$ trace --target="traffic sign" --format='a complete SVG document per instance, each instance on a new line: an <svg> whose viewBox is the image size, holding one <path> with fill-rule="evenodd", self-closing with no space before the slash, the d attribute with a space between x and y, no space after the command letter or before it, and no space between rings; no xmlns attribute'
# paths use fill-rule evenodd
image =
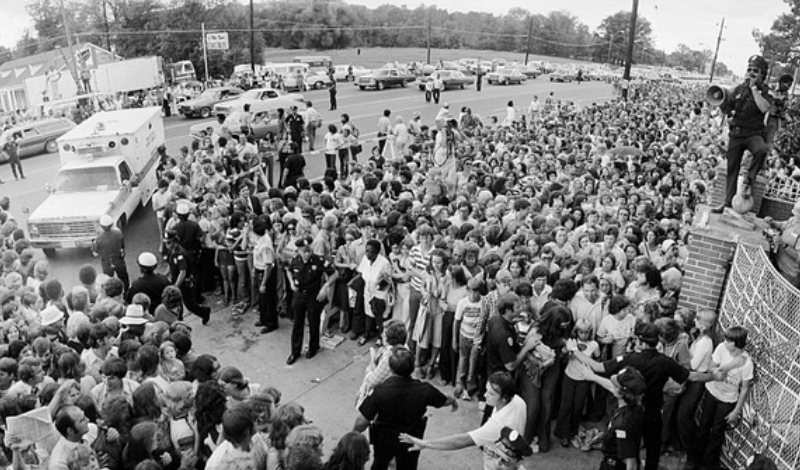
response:
<svg viewBox="0 0 800 470"><path fill-rule="evenodd" d="M210 50L229 50L228 32L215 32L206 34L207 48Z"/></svg>

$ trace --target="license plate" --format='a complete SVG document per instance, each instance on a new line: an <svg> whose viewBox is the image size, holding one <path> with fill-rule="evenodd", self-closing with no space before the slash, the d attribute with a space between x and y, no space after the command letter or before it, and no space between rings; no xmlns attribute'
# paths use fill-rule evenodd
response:
<svg viewBox="0 0 800 470"><path fill-rule="evenodd" d="M62 242L62 247L65 248L75 248L76 246L75 242L71 241L64 241L66 242Z"/></svg>

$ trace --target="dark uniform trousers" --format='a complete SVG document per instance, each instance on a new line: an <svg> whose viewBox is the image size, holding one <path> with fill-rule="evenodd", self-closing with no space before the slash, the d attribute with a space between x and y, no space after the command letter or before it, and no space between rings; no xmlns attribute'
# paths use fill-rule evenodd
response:
<svg viewBox="0 0 800 470"><path fill-rule="evenodd" d="M302 348L306 317L308 318L309 326L309 345L308 350L315 352L319 350L320 334L320 318L324 303L317 301L316 297L320 289L310 290L299 289L293 293L292 308L294 319L291 338L291 344L292 354L299 356L301 352Z"/></svg>
<svg viewBox="0 0 800 470"><path fill-rule="evenodd" d="M370 429L370 441L374 448L374 459L371 470L385 470L389 468L390 462L395 459L395 470L417 470L420 451L410 451L410 446L399 441L399 432L381 428L380 424L373 424ZM421 439L424 434L426 420L424 418L420 425L420 429L408 434L412 435Z"/></svg>
<svg viewBox="0 0 800 470"><path fill-rule="evenodd" d="M752 155L751 163L746 177L746 181L753 185L765 162L770 147L766 144L764 134L760 132L743 136L737 136L736 127L732 125L726 157L727 161L726 192L725 204L730 206L734 197L737 193L738 179L742 161L745 150L749 150Z"/></svg>
<svg viewBox="0 0 800 470"><path fill-rule="evenodd" d="M265 292L259 291L266 271L257 269L255 271L255 278L253 284L253 288L258 291L258 298L259 320L266 328L278 328L278 315L277 310L278 306L277 285L277 275L279 274L274 267L270 272L269 278L267 279Z"/></svg>
<svg viewBox="0 0 800 470"><path fill-rule="evenodd" d="M102 269L104 274L110 277L117 276L123 283L126 290L129 286L129 276L125 262L122 256L112 256L110 257L101 257L101 263Z"/></svg>

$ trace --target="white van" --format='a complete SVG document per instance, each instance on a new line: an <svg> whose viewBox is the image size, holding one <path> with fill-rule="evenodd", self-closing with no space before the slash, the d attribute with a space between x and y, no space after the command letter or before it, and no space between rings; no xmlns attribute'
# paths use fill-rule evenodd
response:
<svg viewBox="0 0 800 470"><path fill-rule="evenodd" d="M304 84L309 68L308 64L302 63L271 63L263 66L262 73L266 75L270 73L282 77L283 89L286 91L305 91L305 86ZM303 85L297 79L298 71L303 78Z"/></svg>

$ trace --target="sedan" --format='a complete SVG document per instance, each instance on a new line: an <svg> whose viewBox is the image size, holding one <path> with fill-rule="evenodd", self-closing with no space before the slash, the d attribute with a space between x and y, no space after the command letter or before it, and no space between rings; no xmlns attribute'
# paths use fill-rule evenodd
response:
<svg viewBox="0 0 800 470"><path fill-rule="evenodd" d="M447 70L439 70L426 77L419 77L415 83L419 89L424 91L426 83L434 81L437 77L441 77L445 90L449 89L458 88L463 89L466 85L470 85L474 83L474 77L465 76L461 71Z"/></svg>
<svg viewBox="0 0 800 470"><path fill-rule="evenodd" d="M413 74L397 69L377 69L371 73L358 78L356 85L362 90L369 88L374 88L378 90L382 90L387 87L392 86L400 86L404 87L409 83L413 82L415 78Z"/></svg>
<svg viewBox="0 0 800 470"><path fill-rule="evenodd" d="M551 82L558 82L563 83L568 82L570 83L577 80L577 74L570 71L563 70L559 71L552 72L549 77Z"/></svg>
<svg viewBox="0 0 800 470"><path fill-rule="evenodd" d="M334 67L334 79L337 81L354 81L360 77L369 73L371 71L361 66L338 65ZM352 67L352 70L349 68Z"/></svg>
<svg viewBox="0 0 800 470"><path fill-rule="evenodd" d="M217 104L237 99L245 92L237 87L224 86L224 87L209 88L195 98L181 102L179 106L179 112L187 118L194 117L208 118Z"/></svg>
<svg viewBox="0 0 800 470"><path fill-rule="evenodd" d="M524 83L527 79L526 75L515 69L499 69L501 70L487 74L487 82L490 84L499 84L506 85L514 83L519 84Z"/></svg>
<svg viewBox="0 0 800 470"><path fill-rule="evenodd" d="M245 103L272 102L285 102L289 103L294 102L298 104L305 103L305 99L303 95L298 93L287 93L281 90L270 88L259 88L250 90L244 93L237 99L220 105L214 106L213 113L217 115L221 114L226 116L232 112L238 110L243 110Z"/></svg>
<svg viewBox="0 0 800 470"><path fill-rule="evenodd" d="M305 85L307 90L314 89L319 89L331 87L332 81L326 71L320 70L316 70L314 71L309 71L305 79Z"/></svg>

